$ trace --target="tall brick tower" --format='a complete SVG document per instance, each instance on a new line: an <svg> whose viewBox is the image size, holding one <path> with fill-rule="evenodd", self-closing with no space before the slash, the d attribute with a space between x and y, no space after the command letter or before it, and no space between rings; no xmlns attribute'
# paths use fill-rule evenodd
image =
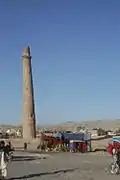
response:
<svg viewBox="0 0 120 180"><path fill-rule="evenodd" d="M23 96L24 100L23 109L23 138L26 139L31 139L36 137L36 124L35 111L34 98L34 94L33 83L32 74L31 57L30 52L30 48L29 46L26 48L24 48L22 57L23 59Z"/></svg>

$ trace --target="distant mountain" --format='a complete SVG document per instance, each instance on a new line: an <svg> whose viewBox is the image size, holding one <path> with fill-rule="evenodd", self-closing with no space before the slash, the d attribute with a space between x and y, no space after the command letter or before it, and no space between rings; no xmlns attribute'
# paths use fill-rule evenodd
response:
<svg viewBox="0 0 120 180"><path fill-rule="evenodd" d="M80 122L68 121L60 124L41 126L40 129L44 128L42 127L47 127L47 128L63 130L63 129L66 130L74 130L75 128L75 127L79 126L83 126L88 129L99 128L105 129L108 130L116 130L120 128L120 119L117 119L113 120L104 120L88 121L82 121Z"/></svg>
<svg viewBox="0 0 120 180"><path fill-rule="evenodd" d="M67 121L59 124L49 125L51 124L47 125L39 125L39 128L37 129L43 130L41 129L45 129L43 128L58 130L56 129L61 130L71 130L75 131L73 130L78 126L82 126L83 128L83 126L88 129L99 128L105 129L108 130L116 130L120 128L120 119L115 119L111 120L104 120L88 121L75 122L73 121ZM8 125L0 125L1 128L4 129L12 128L16 128L18 126Z"/></svg>
<svg viewBox="0 0 120 180"><path fill-rule="evenodd" d="M64 124L74 124L76 122L72 121L68 121L66 122L62 123Z"/></svg>

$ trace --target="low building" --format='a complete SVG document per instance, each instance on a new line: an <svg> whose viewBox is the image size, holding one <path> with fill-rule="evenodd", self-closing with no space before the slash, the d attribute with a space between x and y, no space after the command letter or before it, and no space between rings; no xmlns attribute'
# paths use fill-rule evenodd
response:
<svg viewBox="0 0 120 180"><path fill-rule="evenodd" d="M108 131L107 134L111 136L115 136L117 134L113 131Z"/></svg>
<svg viewBox="0 0 120 180"><path fill-rule="evenodd" d="M94 129L90 131L91 137L97 137L98 135L98 130L96 129Z"/></svg>

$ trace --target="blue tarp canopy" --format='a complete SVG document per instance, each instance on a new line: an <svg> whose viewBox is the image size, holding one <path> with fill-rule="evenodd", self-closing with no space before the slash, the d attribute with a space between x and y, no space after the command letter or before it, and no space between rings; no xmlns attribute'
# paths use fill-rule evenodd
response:
<svg viewBox="0 0 120 180"><path fill-rule="evenodd" d="M90 136L88 134L80 133L56 133L52 135L54 136L53 137L57 138L61 138L63 135L64 139L71 140L90 140Z"/></svg>
<svg viewBox="0 0 120 180"><path fill-rule="evenodd" d="M112 138L112 141L117 142L119 142L120 144L120 137L115 137L117 138Z"/></svg>

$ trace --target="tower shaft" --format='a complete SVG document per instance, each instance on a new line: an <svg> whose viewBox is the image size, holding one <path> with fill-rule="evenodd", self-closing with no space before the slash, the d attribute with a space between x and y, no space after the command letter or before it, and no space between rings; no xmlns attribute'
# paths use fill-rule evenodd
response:
<svg viewBox="0 0 120 180"><path fill-rule="evenodd" d="M22 59L23 57L23 96L24 100L23 111L23 138L28 139L35 138L36 136L36 124L35 111L34 94L33 82L32 75L31 57L30 52L30 47L28 47L24 49Z"/></svg>

